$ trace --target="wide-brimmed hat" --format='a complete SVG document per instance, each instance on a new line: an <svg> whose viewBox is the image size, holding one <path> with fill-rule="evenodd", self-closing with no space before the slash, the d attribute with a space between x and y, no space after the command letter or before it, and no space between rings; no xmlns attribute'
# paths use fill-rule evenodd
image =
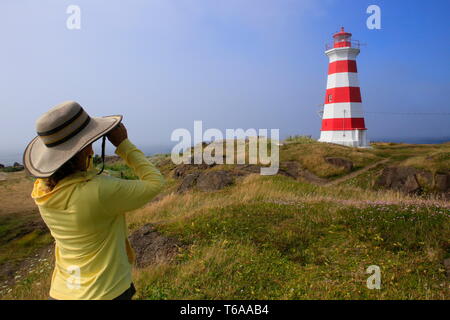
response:
<svg viewBox="0 0 450 320"><path fill-rule="evenodd" d="M24 166L28 173L37 178L45 178L50 176L54 173L66 162L81 150L91 143L99 139L113 129L122 121L122 115L115 115L103 117L90 117L86 111L76 102L72 101L67 101L56 106L41 116L36 122L37 135L28 145L25 150L23 157Z"/></svg>

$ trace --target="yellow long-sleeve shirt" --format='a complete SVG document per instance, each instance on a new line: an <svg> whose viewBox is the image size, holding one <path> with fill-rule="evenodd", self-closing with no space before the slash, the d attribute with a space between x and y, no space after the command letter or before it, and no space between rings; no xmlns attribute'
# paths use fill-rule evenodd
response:
<svg viewBox="0 0 450 320"><path fill-rule="evenodd" d="M104 175L97 175L95 169L76 173L61 180L50 192L42 179L36 179L32 193L32 196L38 206L41 215L55 240L55 267L52 278L50 296L55 299L113 299L128 289L131 283L131 269L134 258L134 253L128 241L125 217L124 213L141 207L161 191L164 181L163 176L127 138L117 148L115 153L120 156L139 178L139 180L126 180Z"/></svg>

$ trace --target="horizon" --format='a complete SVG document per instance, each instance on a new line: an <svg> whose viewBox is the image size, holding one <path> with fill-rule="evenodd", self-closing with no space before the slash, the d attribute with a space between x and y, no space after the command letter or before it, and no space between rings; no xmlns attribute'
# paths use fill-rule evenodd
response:
<svg viewBox="0 0 450 320"><path fill-rule="evenodd" d="M170 141L171 132L179 128L191 128L195 120L202 120L207 128L269 128L279 128L282 140L292 135L311 135L316 140L321 132L317 106L323 102L326 88L328 60L324 53L326 44L332 40L331 35L342 26L364 44L357 61L363 105L369 140L419 141L444 140L450 137L449 114L450 87L448 59L450 48L444 45L449 39L446 13L450 11L450 3L444 0L434 1L432 6L422 2L400 1L360 1L356 3L348 0L260 1L188 1L134 1L124 6L118 1L42 1L38 3L23 1L4 1L0 5L0 23L5 49L0 54L5 76L0 78L0 85L5 93L0 99L1 116L0 163L7 153L21 154L27 144L35 135L34 121L48 109L65 100L77 100L93 116L122 114L132 142L143 149L172 147L177 143ZM81 8L81 30L70 30L66 27L67 7L74 4ZM366 25L368 6L373 4L381 7L381 30L369 30Z"/></svg>
<svg viewBox="0 0 450 320"><path fill-rule="evenodd" d="M370 139L370 143L388 142L402 144L422 144L426 145L450 143L450 136L441 138L431 137L418 138L410 137L398 138L381 137ZM18 150L9 152L0 150L0 164L7 166L12 166L14 162L22 163L22 152ZM176 142L173 142L173 145L168 145L138 146L146 156L150 156L160 154L169 154ZM101 155L101 148L100 144L97 140L93 145L95 155ZM108 143L105 150L105 155L114 155L114 147ZM285 137L284 139L279 139L282 141L289 137Z"/></svg>

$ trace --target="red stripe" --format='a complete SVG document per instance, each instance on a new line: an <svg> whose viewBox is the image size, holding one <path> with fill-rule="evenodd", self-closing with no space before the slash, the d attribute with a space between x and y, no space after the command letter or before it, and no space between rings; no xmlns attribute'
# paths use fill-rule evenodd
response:
<svg viewBox="0 0 450 320"><path fill-rule="evenodd" d="M362 102L361 96L360 89L359 87L337 87L339 88L335 88L327 89L326 91L325 104L337 103L350 102Z"/></svg>
<svg viewBox="0 0 450 320"><path fill-rule="evenodd" d="M323 119L322 122L322 126L321 131L330 131L351 130L355 130L357 129L362 130L366 130L364 118L336 118L332 119Z"/></svg>
<svg viewBox="0 0 450 320"><path fill-rule="evenodd" d="M346 41L343 41L339 42L335 42L334 44L334 48L349 47L351 47L351 42Z"/></svg>
<svg viewBox="0 0 450 320"><path fill-rule="evenodd" d="M341 60L330 63L329 64L328 74L331 74L345 72L352 72L356 73L357 71L357 65L355 60Z"/></svg>

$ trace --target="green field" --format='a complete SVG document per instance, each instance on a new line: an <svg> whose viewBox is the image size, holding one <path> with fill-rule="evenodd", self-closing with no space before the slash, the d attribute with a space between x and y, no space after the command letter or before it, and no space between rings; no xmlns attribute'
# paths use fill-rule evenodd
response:
<svg viewBox="0 0 450 320"><path fill-rule="evenodd" d="M173 176L174 167L166 154L151 158L164 174L168 183L161 196L141 209L126 214L130 234L150 222L162 236L177 240L180 248L175 258L134 270L134 280L137 290L136 299L449 299L450 283L443 260L450 258L450 204L448 198L434 190L432 185L422 193L408 194L399 191L376 187L374 182L386 166L409 166L435 173L448 173L450 169L450 143L438 145L374 144L372 149L353 149L340 146L319 143L304 137L294 137L286 141L280 150L281 161L297 162L300 166L326 182L319 183L282 176L263 176L252 174L241 177L232 185L216 192L205 192L194 189L184 193L176 192L182 180ZM50 283L51 267L37 274L33 273L10 286L0 289L1 298L46 299ZM381 273L381 289L368 290L366 269L372 265L380 266ZM123 162L105 166L108 174L128 179L136 178ZM27 252L19 240L31 235L24 235L13 243L1 240L0 265L12 249ZM324 161L324 157L341 157L353 162L351 173ZM9 220L0 230L3 239L20 225ZM36 235L36 246L47 243L46 235ZM234 166L221 166L220 170L234 170Z"/></svg>

